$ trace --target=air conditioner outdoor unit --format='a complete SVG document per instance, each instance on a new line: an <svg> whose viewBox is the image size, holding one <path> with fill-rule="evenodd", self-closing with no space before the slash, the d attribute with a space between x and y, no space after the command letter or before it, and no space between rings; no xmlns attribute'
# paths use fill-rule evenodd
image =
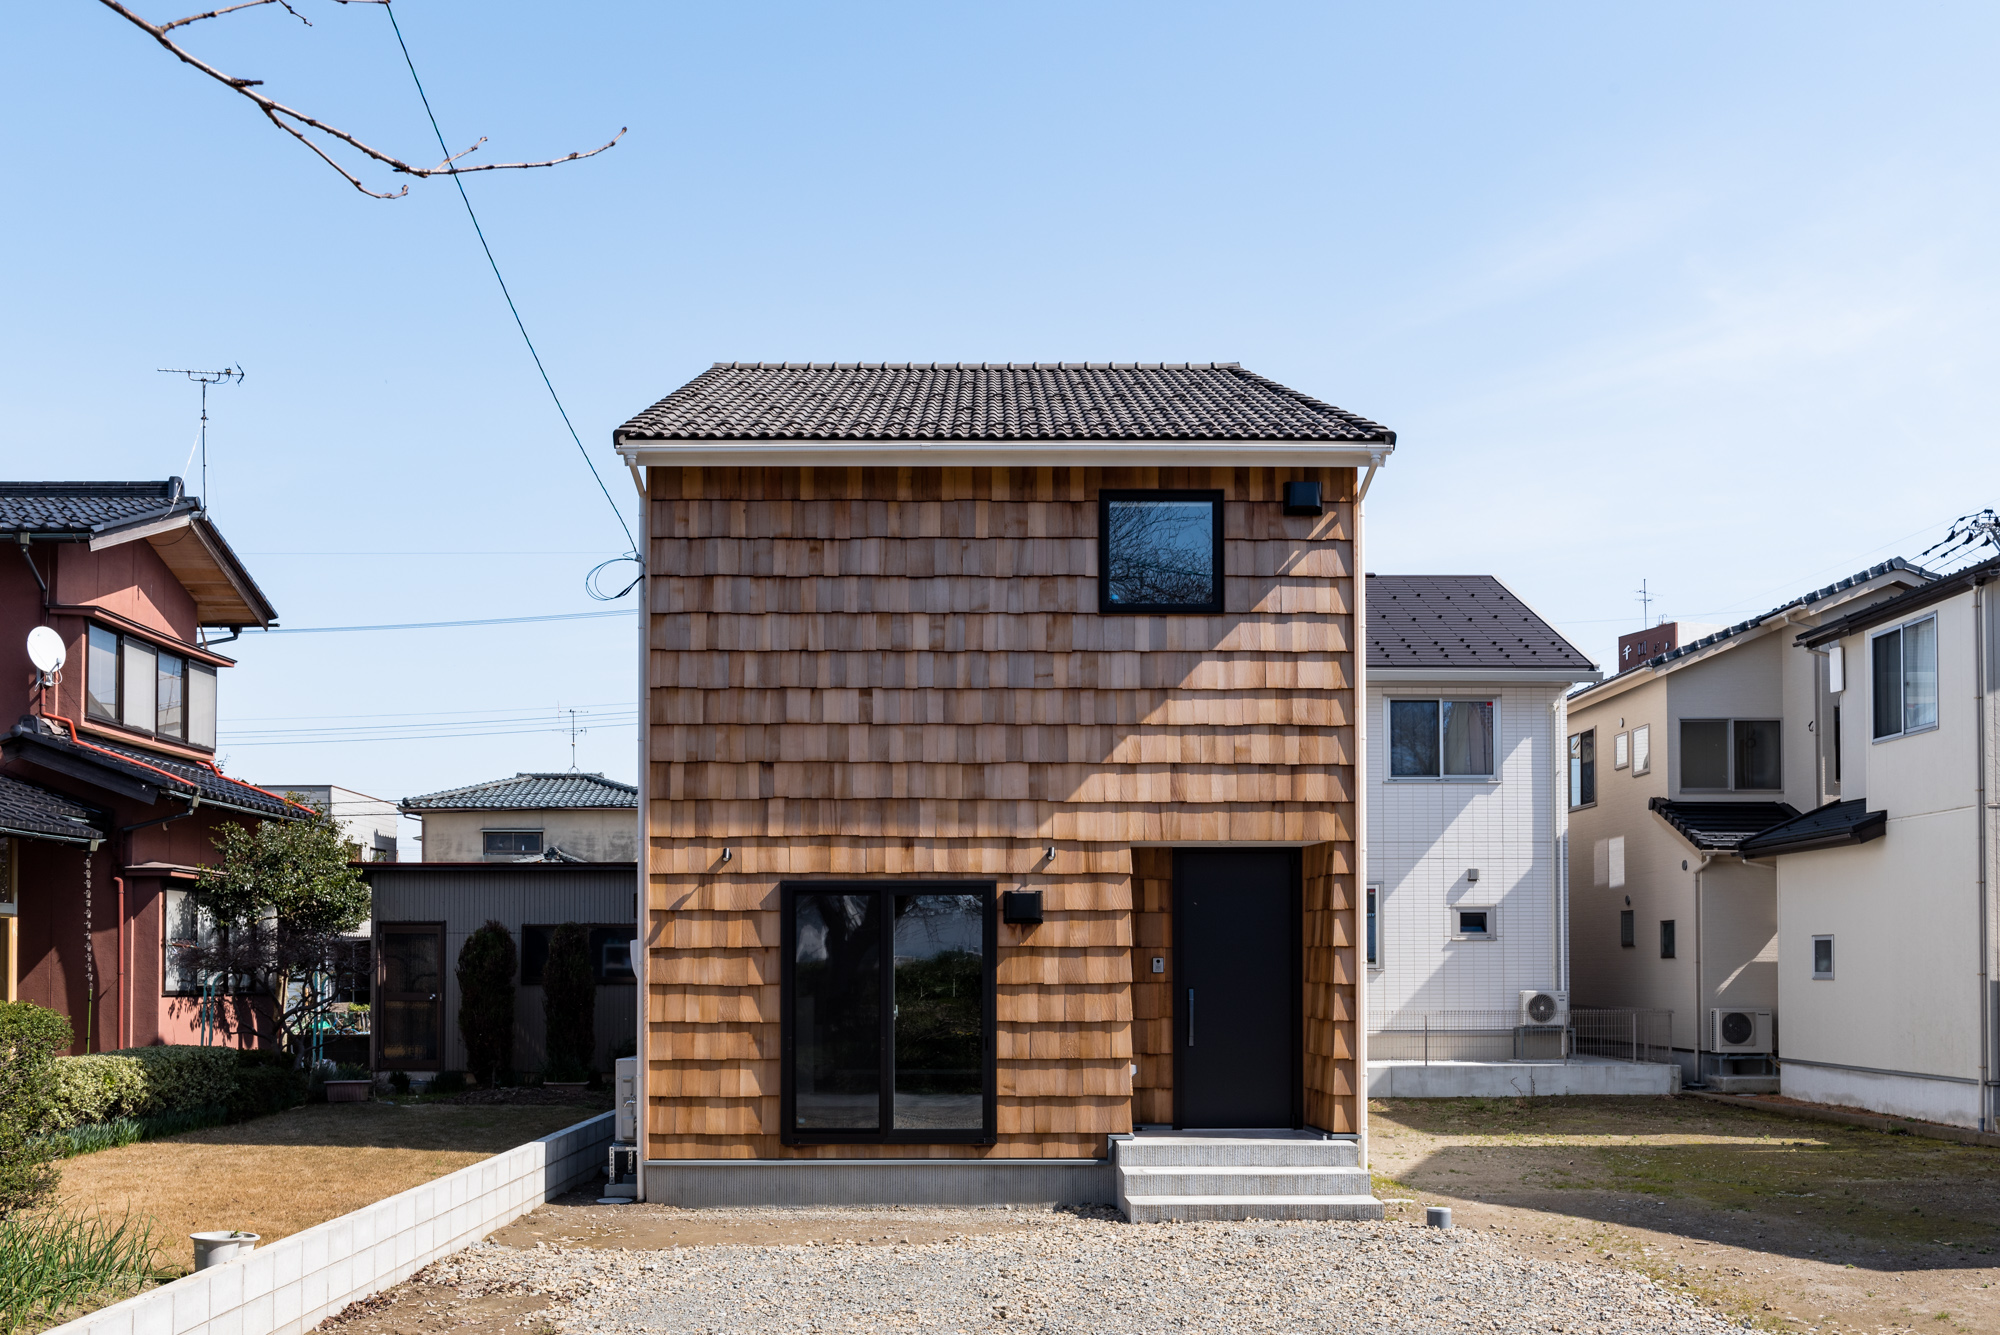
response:
<svg viewBox="0 0 2000 1335"><path fill-rule="evenodd" d="M1726 1054L1770 1054L1773 1050L1773 1013L1769 1010L1714 1008L1712 1012L1712 1051Z"/></svg>
<svg viewBox="0 0 2000 1335"><path fill-rule="evenodd" d="M1543 1027L1567 1026L1569 1015L1569 999L1566 991L1528 989L1519 991L1517 1025Z"/></svg>

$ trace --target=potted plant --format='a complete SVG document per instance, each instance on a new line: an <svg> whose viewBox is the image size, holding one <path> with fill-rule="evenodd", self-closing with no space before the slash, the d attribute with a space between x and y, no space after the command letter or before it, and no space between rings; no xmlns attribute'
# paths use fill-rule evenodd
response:
<svg viewBox="0 0 2000 1335"><path fill-rule="evenodd" d="M220 1230L191 1233L195 1254L194 1267L197 1271L238 1259L249 1253L260 1239L259 1234L240 1230Z"/></svg>
<svg viewBox="0 0 2000 1335"><path fill-rule="evenodd" d="M366 1102L371 1097L374 1084L372 1076L365 1068L350 1064L340 1064L327 1074L323 1084L326 1100L330 1102Z"/></svg>

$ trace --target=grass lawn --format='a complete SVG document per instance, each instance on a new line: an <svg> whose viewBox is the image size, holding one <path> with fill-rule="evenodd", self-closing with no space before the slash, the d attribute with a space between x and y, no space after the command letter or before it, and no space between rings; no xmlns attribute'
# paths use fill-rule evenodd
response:
<svg viewBox="0 0 2000 1335"><path fill-rule="evenodd" d="M1700 1294L1720 1309L1768 1328L2000 1330L2000 1150L1800 1121L1690 1098L1671 1099L1397 1100L1370 1103L1371 1155L1378 1197L1410 1200L1391 1212L1418 1212L1423 1204L1453 1204L1455 1225L1501 1231L1518 1245L1552 1255L1632 1267Z"/></svg>
<svg viewBox="0 0 2000 1335"><path fill-rule="evenodd" d="M259 1233L264 1245L596 1115L597 1109L575 1106L479 1106L374 1103L313 1104L241 1124L204 1129L65 1160L59 1193L65 1203L107 1213L153 1217L160 1244L155 1264L174 1276L192 1270L191 1231L236 1228Z"/></svg>

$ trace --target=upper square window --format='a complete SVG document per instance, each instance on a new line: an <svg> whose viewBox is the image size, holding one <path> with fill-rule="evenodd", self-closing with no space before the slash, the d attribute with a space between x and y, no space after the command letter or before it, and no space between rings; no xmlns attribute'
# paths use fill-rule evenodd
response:
<svg viewBox="0 0 2000 1335"><path fill-rule="evenodd" d="M1871 644L1873 723L1873 737L1877 740L1937 727L1938 721L1937 654L1937 620L1932 615L1877 634Z"/></svg>
<svg viewBox="0 0 2000 1335"><path fill-rule="evenodd" d="M1223 611L1223 501L1222 492L1112 491L1100 493L1100 612L1217 613Z"/></svg>
<svg viewBox="0 0 2000 1335"><path fill-rule="evenodd" d="M1486 700L1393 699L1389 703L1390 774L1392 778L1490 778L1494 773L1494 701Z"/></svg>

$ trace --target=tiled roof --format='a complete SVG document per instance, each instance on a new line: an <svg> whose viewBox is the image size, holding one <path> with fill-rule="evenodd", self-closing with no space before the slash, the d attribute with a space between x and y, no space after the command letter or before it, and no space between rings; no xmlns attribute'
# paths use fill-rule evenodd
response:
<svg viewBox="0 0 2000 1335"><path fill-rule="evenodd" d="M1811 647L1894 620L1972 588L2000 574L2000 556L1933 578L1931 582L1801 633L1794 642Z"/></svg>
<svg viewBox="0 0 2000 1335"><path fill-rule="evenodd" d="M290 819L303 815L300 809L265 791L222 774L218 769L161 753L95 738L86 743L45 721L24 718L8 736L10 753L19 749L24 758L35 762L37 749L51 754L74 774L76 766L99 768L126 780L150 785L178 797L198 795L202 804L267 818Z"/></svg>
<svg viewBox="0 0 2000 1335"><path fill-rule="evenodd" d="M0 482L0 532L70 533L108 530L138 520L162 517L177 511L191 513L199 508L198 501L184 496L181 478L171 478L161 481L107 482Z"/></svg>
<svg viewBox="0 0 2000 1335"><path fill-rule="evenodd" d="M1595 665L1503 584L1492 576L1412 576L1371 574L1366 577L1368 665L1371 669L1442 668L1561 669L1584 676L1596 672Z"/></svg>
<svg viewBox="0 0 2000 1335"><path fill-rule="evenodd" d="M1746 857L1775 855L1863 843L1881 836L1886 830L1887 811L1867 811L1865 798L1827 803L1812 811L1772 826L1741 842L1737 851Z"/></svg>
<svg viewBox="0 0 2000 1335"><path fill-rule="evenodd" d="M1748 838L1798 816L1797 809L1784 802L1760 801L1676 801L1655 797L1649 800L1649 809L1657 812L1677 831L1699 850L1734 851Z"/></svg>
<svg viewBox="0 0 2000 1335"><path fill-rule="evenodd" d="M103 819L100 814L64 794L6 775L0 775L0 834L81 843L105 837L104 831L93 823Z"/></svg>
<svg viewBox="0 0 2000 1335"><path fill-rule="evenodd" d="M614 435L634 439L1233 439L1394 443L1393 431L1245 370L1235 363L719 363L623 425Z"/></svg>
<svg viewBox="0 0 2000 1335"><path fill-rule="evenodd" d="M1635 671L1642 667L1659 667L1678 660L1759 627L1765 622L1801 605L1810 606L1836 594L1852 589L1889 573L1901 571L1928 581L1934 577L1928 572L1898 556L1804 595L1760 615L1735 624L1634 665L1624 671Z"/></svg>
<svg viewBox="0 0 2000 1335"><path fill-rule="evenodd" d="M637 807L637 786L607 779L602 774L569 772L524 772L515 776L404 799L398 805L405 811L597 809Z"/></svg>

